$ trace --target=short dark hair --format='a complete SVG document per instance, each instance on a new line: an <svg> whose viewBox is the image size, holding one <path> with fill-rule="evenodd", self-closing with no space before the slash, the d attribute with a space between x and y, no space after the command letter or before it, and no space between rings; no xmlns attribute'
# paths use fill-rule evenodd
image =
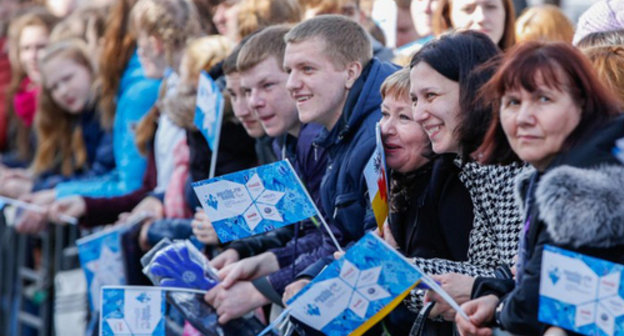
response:
<svg viewBox="0 0 624 336"><path fill-rule="evenodd" d="M482 146L477 150L481 155L481 162L486 163L501 161L496 156L497 148L508 145L506 137L501 138L502 128L499 115L500 101L507 90L521 88L529 92L533 92L538 89L538 85L542 83L547 86L560 91L568 91L581 108L581 119L577 126L564 141L563 149L570 148L590 132L602 126L618 114L620 107L617 99L610 90L601 83L588 59L577 49L567 43L547 43L534 41L518 45L505 54L498 69L491 79L481 88L480 95L495 102L495 108L491 124Z"/></svg>
<svg viewBox="0 0 624 336"><path fill-rule="evenodd" d="M500 54L499 48L485 34L474 31L464 31L445 35L424 45L412 58L410 65L410 69L422 62L426 63L443 76L459 84L459 103L460 109L459 116L460 120L456 135L459 140L462 159L470 159L470 154L480 145L487 130L491 116L492 105L479 97L475 97L475 94L483 84L487 82L494 72L494 65L489 63Z"/></svg>

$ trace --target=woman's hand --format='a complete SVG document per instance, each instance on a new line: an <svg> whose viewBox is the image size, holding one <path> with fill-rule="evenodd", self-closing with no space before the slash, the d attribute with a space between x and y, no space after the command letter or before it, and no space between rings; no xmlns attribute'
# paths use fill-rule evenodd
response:
<svg viewBox="0 0 624 336"><path fill-rule="evenodd" d="M204 210L198 209L195 213L194 218L191 223L193 233L197 238L201 242L207 245L215 245L219 243L218 237L211 222L208 217Z"/></svg>
<svg viewBox="0 0 624 336"><path fill-rule="evenodd" d="M474 278L466 275L455 273L449 273L441 275L433 275L432 278L439 283L442 288L460 305L470 299ZM432 290L428 290L425 295L424 302L436 301L436 304L430 313L429 317L432 318L436 317L440 315L447 321L452 321L455 317L455 311L445 300Z"/></svg>
<svg viewBox="0 0 624 336"><path fill-rule="evenodd" d="M484 326L493 320L496 307L499 302L499 298L493 295L488 295L474 300L468 301L461 306L462 310L468 315L469 320L467 320L459 314L456 314L455 320L459 333L464 336L488 336L492 335L492 330Z"/></svg>
<svg viewBox="0 0 624 336"><path fill-rule="evenodd" d="M65 223L60 217L63 215L77 218L82 217L86 212L86 204L84 200L81 196L70 196L56 201L50 206L49 219L56 223Z"/></svg>
<svg viewBox="0 0 624 336"><path fill-rule="evenodd" d="M139 204L135 206L131 213L132 215L137 214L143 212L148 214L155 220L162 219L164 216L164 206L162 202L157 198L152 196L148 196L142 200Z"/></svg>
<svg viewBox="0 0 624 336"><path fill-rule="evenodd" d="M308 284L310 283L310 279L300 279L288 285L285 289L284 294L282 298L282 302L283 302L285 306L289 300Z"/></svg>

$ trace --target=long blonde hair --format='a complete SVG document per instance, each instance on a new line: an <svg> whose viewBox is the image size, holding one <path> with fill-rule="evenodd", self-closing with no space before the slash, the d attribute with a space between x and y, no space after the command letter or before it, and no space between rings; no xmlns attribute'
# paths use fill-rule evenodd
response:
<svg viewBox="0 0 624 336"><path fill-rule="evenodd" d="M196 130L194 123L197 89L197 84L201 72L204 71L208 72L228 55L231 48L231 44L229 39L221 35L212 35L190 40L186 48L184 60L181 65L180 73L181 77L176 90L176 95L168 96L163 97L157 104L157 107L163 109L174 123L188 130ZM224 116L225 119L230 116Z"/></svg>
<svg viewBox="0 0 624 336"><path fill-rule="evenodd" d="M170 66L174 66L174 53L183 48L189 40L201 34L201 27L197 11L193 3L189 0L139 0L132 10L132 25L135 32L141 31L158 38L162 41L166 59ZM135 140L140 153L147 155L147 145L153 139L156 129L157 121L160 115L160 111L157 104L140 120L135 133ZM157 103L161 101L165 95L167 82L163 82Z"/></svg>
<svg viewBox="0 0 624 336"><path fill-rule="evenodd" d="M142 31L151 36L155 36L162 40L167 61L170 65L174 65L174 52L181 49L185 46L188 39L196 37L200 35L202 31L197 10L191 0L139 0L133 8L131 14L133 27L136 32Z"/></svg>
<svg viewBox="0 0 624 336"><path fill-rule="evenodd" d="M32 167L34 173L39 174L53 168L58 163L60 167L60 173L66 176L72 175L77 170L85 167L87 160L87 155L81 126L77 123L80 115L71 114L61 108L53 99L50 92L45 86L46 78L42 75L42 86L38 102L38 110L36 114L34 123L37 133L37 147ZM54 59L62 58L71 60L77 64L86 67L93 76L93 66L90 61L85 43L78 39L70 39L51 44L45 50L40 60L41 65Z"/></svg>

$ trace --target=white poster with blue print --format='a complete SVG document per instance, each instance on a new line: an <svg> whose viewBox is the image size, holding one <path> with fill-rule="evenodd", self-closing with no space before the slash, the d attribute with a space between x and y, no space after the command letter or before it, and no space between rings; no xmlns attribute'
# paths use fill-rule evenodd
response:
<svg viewBox="0 0 624 336"><path fill-rule="evenodd" d="M206 180L192 183L194 190L205 212L212 223L220 241L223 243L270 231L312 217L318 213L315 205L289 162L285 160Z"/></svg>
<svg viewBox="0 0 624 336"><path fill-rule="evenodd" d="M624 291L622 278L624 266L603 260L558 248L553 246L546 245L543 252L540 282L540 295L538 317L540 321L586 335L624 335L624 302L623 297Z"/></svg>
<svg viewBox="0 0 624 336"><path fill-rule="evenodd" d="M165 321L166 305L165 292L162 288L152 287L112 286L102 287L101 296L100 327L100 336L128 336L132 335L153 336L165 336Z"/></svg>
<svg viewBox="0 0 624 336"><path fill-rule="evenodd" d="M124 285L126 282L120 239L121 233L127 230L128 226L117 226L90 235L77 240L76 244L78 249L80 262L87 281L88 296L92 311L96 311L99 308L100 290L103 286L110 285Z"/></svg>
<svg viewBox="0 0 624 336"><path fill-rule="evenodd" d="M194 123L206 139L212 151L216 151L220 134L224 104L223 96L216 83L204 70L200 75L198 85Z"/></svg>
<svg viewBox="0 0 624 336"><path fill-rule="evenodd" d="M345 255L328 266L303 289L288 302L291 315L300 321L327 335L338 335L361 334L375 323L370 322L374 316L382 317L392 309L392 302L398 303L410 288L423 278L423 274L412 264L373 233L369 233L347 250ZM390 309L383 310L387 305Z"/></svg>

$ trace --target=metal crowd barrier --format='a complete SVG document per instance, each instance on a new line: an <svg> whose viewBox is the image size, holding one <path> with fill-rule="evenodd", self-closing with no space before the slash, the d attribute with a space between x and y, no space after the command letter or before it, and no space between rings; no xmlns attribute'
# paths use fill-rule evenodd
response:
<svg viewBox="0 0 624 336"><path fill-rule="evenodd" d="M78 267L77 250L75 246L75 241L80 233L76 227L51 225L42 233L35 235L27 235L19 234L10 226L2 215L0 221L0 335L15 336L55 336L53 319L54 299L54 279L58 272ZM36 268L32 266L35 255L32 250L35 245L40 247L40 261Z"/></svg>

